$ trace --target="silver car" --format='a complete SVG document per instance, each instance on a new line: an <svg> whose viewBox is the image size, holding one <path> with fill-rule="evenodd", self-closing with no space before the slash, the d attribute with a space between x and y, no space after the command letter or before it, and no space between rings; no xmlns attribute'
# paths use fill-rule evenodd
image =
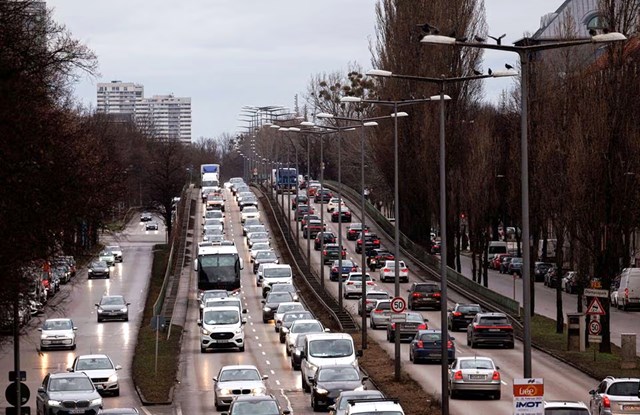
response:
<svg viewBox="0 0 640 415"><path fill-rule="evenodd" d="M391 300L377 300L376 304L375 304L370 313L370 327L373 329L382 328L386 328L390 321L391 307Z"/></svg>
<svg viewBox="0 0 640 415"><path fill-rule="evenodd" d="M322 333L326 331L324 327L320 321L314 319L310 320L297 320L293 323L289 329L283 328L285 332L286 354L290 355L293 350L296 343L297 337L301 334Z"/></svg>
<svg viewBox="0 0 640 415"><path fill-rule="evenodd" d="M80 372L75 373L58 373L46 375L41 385L38 389L36 399L36 412L39 414L54 415L81 414L97 414L103 405L103 400L96 388L87 374Z"/></svg>
<svg viewBox="0 0 640 415"><path fill-rule="evenodd" d="M455 399L463 393L475 392L491 396L498 401L501 397L501 378L498 367L494 364L492 359L488 357L472 356L474 357L459 357L451 363L449 371L449 389L451 398Z"/></svg>
<svg viewBox="0 0 640 415"><path fill-rule="evenodd" d="M215 383L214 390L214 401L216 410L220 411L224 408L229 406L235 397L241 395L255 395L257 396L266 395L267 389L264 382L269 376L261 376L257 368L252 365L229 365L221 368L217 376L213 378Z"/></svg>
<svg viewBox="0 0 640 415"><path fill-rule="evenodd" d="M72 320L67 318L46 319L41 328L37 330L41 332L40 341L40 348L42 351L54 348L67 348L73 350L76 348L76 335L77 327L75 327Z"/></svg>
<svg viewBox="0 0 640 415"><path fill-rule="evenodd" d="M94 355L85 355L77 356L74 361L72 367L66 369L70 372L82 372L88 375L100 393L109 393L115 396L119 396L120 391L117 371L123 368L119 365L115 365L108 355L100 354Z"/></svg>

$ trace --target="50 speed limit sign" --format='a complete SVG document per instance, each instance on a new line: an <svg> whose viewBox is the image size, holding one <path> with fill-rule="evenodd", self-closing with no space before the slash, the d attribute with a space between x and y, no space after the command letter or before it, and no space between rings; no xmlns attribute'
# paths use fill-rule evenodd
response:
<svg viewBox="0 0 640 415"><path fill-rule="evenodd" d="M391 301L391 311L395 313L402 313L406 308L406 301L401 297L394 297Z"/></svg>
<svg viewBox="0 0 640 415"><path fill-rule="evenodd" d="M591 320L589 323L589 334L594 335L599 335L601 331L601 325L599 321L595 320Z"/></svg>

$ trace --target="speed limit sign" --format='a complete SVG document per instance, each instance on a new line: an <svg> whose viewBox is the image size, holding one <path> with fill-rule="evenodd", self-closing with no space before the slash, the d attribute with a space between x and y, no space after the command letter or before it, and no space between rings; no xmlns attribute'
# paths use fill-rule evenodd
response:
<svg viewBox="0 0 640 415"><path fill-rule="evenodd" d="M391 301L391 311L395 313L402 313L406 308L406 301L401 297L394 297Z"/></svg>
<svg viewBox="0 0 640 415"><path fill-rule="evenodd" d="M601 325L599 321L595 320L591 320L589 324L589 333L592 335L599 335L601 331Z"/></svg>

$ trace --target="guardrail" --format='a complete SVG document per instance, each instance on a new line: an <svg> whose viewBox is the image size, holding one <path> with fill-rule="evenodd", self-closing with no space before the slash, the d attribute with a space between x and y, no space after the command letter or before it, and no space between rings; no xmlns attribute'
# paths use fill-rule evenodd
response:
<svg viewBox="0 0 640 415"><path fill-rule="evenodd" d="M448 284L454 290L472 299L487 308L502 311L516 318L520 316L520 305L518 301L495 292L448 267L447 272ZM400 244L402 253L408 257L436 280L440 281L440 261L430 254L422 247L411 240L400 231ZM393 240L394 226L380 211L367 201L364 206L367 216L374 220L386 238ZM347 187L343 184L341 188L343 198L347 199L355 206L360 207L360 194L352 188ZM332 190L337 191L339 183L324 179L324 185Z"/></svg>

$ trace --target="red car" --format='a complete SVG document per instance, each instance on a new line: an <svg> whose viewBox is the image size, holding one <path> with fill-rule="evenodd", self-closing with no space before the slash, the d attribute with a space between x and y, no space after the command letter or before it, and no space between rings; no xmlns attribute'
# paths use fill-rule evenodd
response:
<svg viewBox="0 0 640 415"><path fill-rule="evenodd" d="M500 270L501 265L503 258L509 256L509 254L496 254L493 258L489 260L489 268L496 270Z"/></svg>

